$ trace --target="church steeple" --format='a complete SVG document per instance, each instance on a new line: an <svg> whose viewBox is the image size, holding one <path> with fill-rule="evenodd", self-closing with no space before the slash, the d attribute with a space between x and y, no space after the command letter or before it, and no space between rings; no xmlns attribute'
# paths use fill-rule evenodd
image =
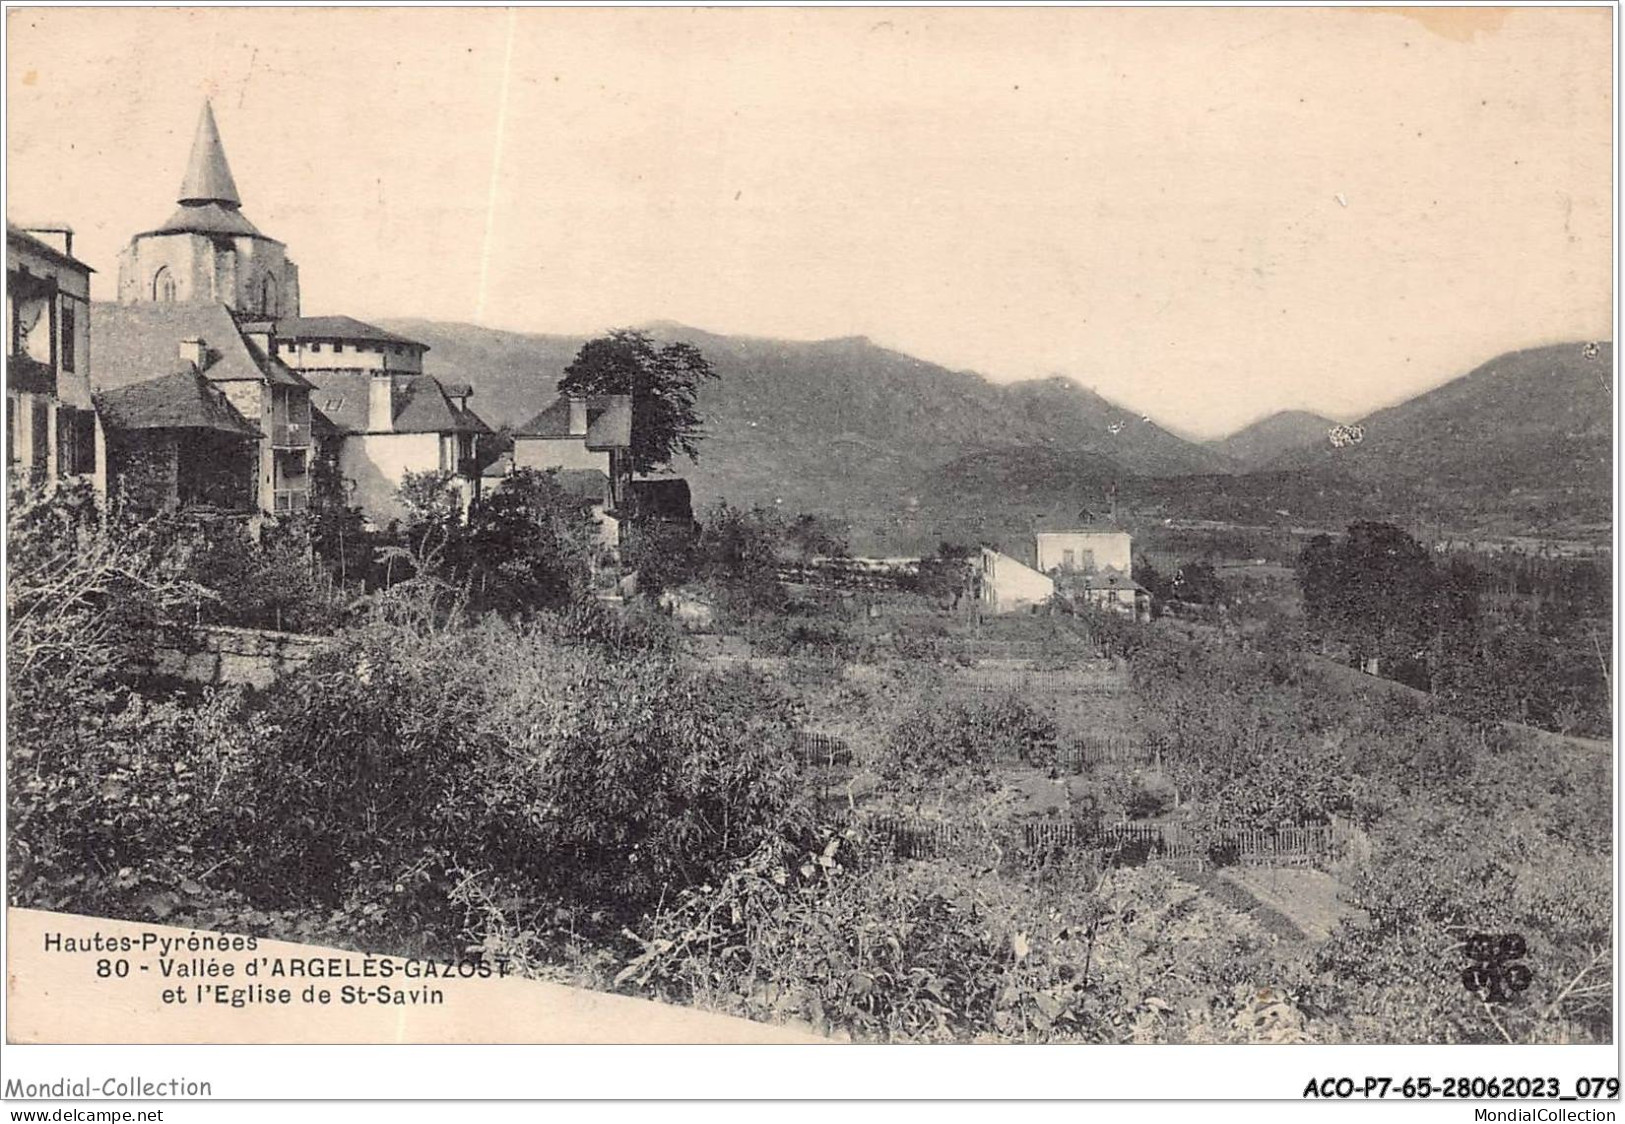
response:
<svg viewBox="0 0 1625 1124"><path fill-rule="evenodd" d="M241 210L241 199L226 156L211 104L204 100L176 209L162 225L135 235L119 258L119 299L121 303L208 301L223 304L238 313L262 319L299 316L298 272L283 243L260 232Z"/></svg>
<svg viewBox="0 0 1625 1124"><path fill-rule="evenodd" d="M210 102L206 98L201 111L179 200L183 206L195 206L213 202L235 210L242 205L226 156Z"/></svg>

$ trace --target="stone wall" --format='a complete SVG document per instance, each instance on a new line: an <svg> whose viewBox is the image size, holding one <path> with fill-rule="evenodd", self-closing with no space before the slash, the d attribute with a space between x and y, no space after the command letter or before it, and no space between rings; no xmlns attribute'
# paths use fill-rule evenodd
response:
<svg viewBox="0 0 1625 1124"><path fill-rule="evenodd" d="M156 653L154 673L209 685L238 684L262 688L269 686L281 674L306 663L328 639L323 636L219 626L198 626L192 630L192 642L185 649L178 647L159 648Z"/></svg>

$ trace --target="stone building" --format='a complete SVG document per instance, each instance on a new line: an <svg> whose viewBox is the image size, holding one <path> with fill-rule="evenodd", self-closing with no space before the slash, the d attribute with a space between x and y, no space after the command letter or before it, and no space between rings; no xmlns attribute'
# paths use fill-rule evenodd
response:
<svg viewBox="0 0 1625 1124"><path fill-rule="evenodd" d="M370 522L381 526L405 514L397 494L408 473L446 472L465 514L479 494L482 462L493 430L470 408L471 386L443 382L422 372L426 345L347 316L283 318L274 324L277 356L314 385L313 399L322 433L318 436L319 454L331 462L344 482L351 503L361 508Z"/></svg>
<svg viewBox="0 0 1625 1124"><path fill-rule="evenodd" d="M117 442L111 470L117 475L121 459L164 462L161 449L174 448L174 488L158 499L183 506L236 507L263 514L290 514L308 507L312 448L311 384L277 357L274 317L299 315L298 274L282 243L263 234L245 217L211 106L204 102L175 211L161 227L135 235L120 256L119 304L97 306L93 329L98 365L92 382L102 399L125 403L114 415L143 417L142 427L127 429ZM178 408L177 420L209 420L212 425L172 427L209 438L173 440L154 412L166 403ZM196 400L190 389L190 375L201 376L230 406L240 424ZM227 483L221 465L249 474L240 484ZM153 380L166 380L167 393L131 389ZM149 482L170 479L143 471L137 475ZM246 461L237 450L253 434ZM130 410L132 399L143 399L140 410Z"/></svg>
<svg viewBox="0 0 1625 1124"><path fill-rule="evenodd" d="M310 384L268 353L269 339L249 331L227 305L210 302L144 303L96 306L92 337L98 360L92 381L110 440L110 473L126 492L139 480L143 495L134 498L144 507L200 507L254 514L286 514L303 510L309 501ZM192 386L200 378L225 407L203 402ZM195 439L176 441L168 429L192 431ZM164 405L175 407L174 426L164 426ZM173 463L171 468L156 475L148 470L153 463ZM145 494L161 483L161 491Z"/></svg>
<svg viewBox="0 0 1625 1124"><path fill-rule="evenodd" d="M6 369L6 394L9 467L37 483L79 477L105 489L105 437L94 413L90 380L90 322L89 279L92 268L72 255L72 230L63 226L24 229L8 224L6 294L9 330Z"/></svg>
<svg viewBox="0 0 1625 1124"><path fill-rule="evenodd" d="M175 212L160 226L134 236L119 258L119 303L213 302L249 315L272 318L299 315L298 267L287 257L285 244L260 232L241 211L242 201L228 164L211 105L204 102Z"/></svg>

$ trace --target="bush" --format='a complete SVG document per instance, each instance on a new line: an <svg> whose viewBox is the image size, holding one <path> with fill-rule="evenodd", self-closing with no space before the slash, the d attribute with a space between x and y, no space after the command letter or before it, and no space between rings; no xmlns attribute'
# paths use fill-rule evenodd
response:
<svg viewBox="0 0 1625 1124"><path fill-rule="evenodd" d="M268 698L280 728L243 779L241 797L283 830L245 838L244 891L265 905L311 900L340 906L361 891L388 905L394 923L451 929L450 888L472 875L527 887L535 901L570 900L629 917L670 890L708 877L725 863L796 825L788 703L765 682L743 676L705 676L684 672L661 655L572 646L489 619L464 631L417 633L384 623L356 630Z"/></svg>
<svg viewBox="0 0 1625 1124"><path fill-rule="evenodd" d="M993 768L998 762L1024 761L1036 764L1054 764L1058 736L1054 719L1014 693L992 700L927 698L902 713L890 726L873 765L883 786L903 799L946 804L951 796L989 792L993 787Z"/></svg>
<svg viewBox="0 0 1625 1124"><path fill-rule="evenodd" d="M45 737L16 736L9 748L8 826L11 844L8 892L13 903L102 916L164 919L181 906L200 904L230 890L232 871L224 867L244 829L236 808L220 799L271 733L260 717L245 713L239 691L207 692L194 704L144 701L139 695L125 695L122 707L107 713L88 712Z"/></svg>
<svg viewBox="0 0 1625 1124"><path fill-rule="evenodd" d="M565 491L550 473L518 468L491 494L474 505L466 525L450 533L447 551L447 578L468 590L473 610L491 610L510 615L540 608L559 609L584 596L600 549L598 525L590 502Z"/></svg>
<svg viewBox="0 0 1625 1124"><path fill-rule="evenodd" d="M1174 807L1176 794L1173 785L1164 778L1156 775L1136 774L1132 779L1122 800L1123 814L1127 819L1150 819L1164 815Z"/></svg>
<svg viewBox="0 0 1625 1124"><path fill-rule="evenodd" d="M1104 884L1092 870L1047 871L1042 887L944 861L895 863L862 870L849 865L846 839L837 837L807 854L762 850L714 885L691 888L636 935L638 950L617 979L623 987L764 1020L804 1019L818 1029L870 1041L1242 1041L1247 1033L1228 1025L1237 992L1255 996L1263 972L1264 937L1248 919L1191 896L1168 872L1117 870Z"/></svg>
<svg viewBox="0 0 1625 1124"><path fill-rule="evenodd" d="M173 620L188 619L197 604L213 595L190 579L184 555L162 525L103 510L87 484L53 490L14 489L7 508L7 663L8 733L13 737L73 730L82 715L116 708Z"/></svg>
<svg viewBox="0 0 1625 1124"><path fill-rule="evenodd" d="M177 548L185 553L188 577L215 596L199 601L195 618L202 623L309 633L328 633L343 623L347 599L317 559L307 527L300 521L269 521L255 537L238 521L194 522L171 516L165 530L176 537Z"/></svg>

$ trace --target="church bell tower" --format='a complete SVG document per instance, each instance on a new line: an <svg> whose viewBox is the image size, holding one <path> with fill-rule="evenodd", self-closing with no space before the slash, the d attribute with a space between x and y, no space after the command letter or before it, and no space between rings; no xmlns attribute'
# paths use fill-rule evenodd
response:
<svg viewBox="0 0 1625 1124"><path fill-rule="evenodd" d="M285 244L261 233L242 212L240 196L228 162L211 104L204 100L178 199L178 208L161 227L135 235L119 257L119 303L207 302L224 304L244 316L272 319L299 316L298 267L287 257Z"/></svg>

